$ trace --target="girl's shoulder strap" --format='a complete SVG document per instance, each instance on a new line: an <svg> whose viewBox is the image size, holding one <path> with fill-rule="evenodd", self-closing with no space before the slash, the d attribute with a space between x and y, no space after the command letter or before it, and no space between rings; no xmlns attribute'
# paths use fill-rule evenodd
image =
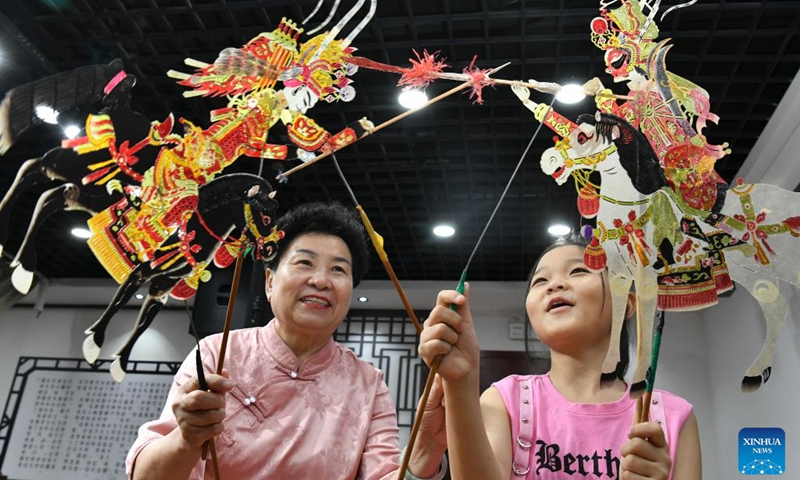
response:
<svg viewBox="0 0 800 480"><path fill-rule="evenodd" d="M533 384L531 375L526 377L518 377L519 383L519 404L520 410L518 420L518 434L513 443L513 459L512 468L513 476L525 477L530 470L530 449L532 448L534 439L533 416Z"/></svg>
<svg viewBox="0 0 800 480"><path fill-rule="evenodd" d="M666 418L664 403L661 391L655 390L652 393L650 403L651 403L649 411L650 413L649 420L660 424L664 433L665 438L668 439L668 426Z"/></svg>

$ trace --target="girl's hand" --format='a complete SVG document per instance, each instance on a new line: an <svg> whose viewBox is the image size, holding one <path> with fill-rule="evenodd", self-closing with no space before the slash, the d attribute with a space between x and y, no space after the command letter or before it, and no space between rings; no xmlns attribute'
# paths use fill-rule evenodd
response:
<svg viewBox="0 0 800 480"><path fill-rule="evenodd" d="M443 355L438 372L444 380L449 381L461 380L470 373L477 375L479 368L479 347L468 303L469 291L469 285L466 283L464 296L453 290L441 291L437 298L437 304L424 324L418 349L421 356L428 366L432 365L437 355ZM458 306L455 311L450 308L451 304Z"/></svg>
<svg viewBox="0 0 800 480"><path fill-rule="evenodd" d="M672 462L664 434L660 424L653 422L646 422L634 425L629 434L629 441L625 443L621 449L622 460L620 480L641 480L645 479L668 480Z"/></svg>
<svg viewBox="0 0 800 480"><path fill-rule="evenodd" d="M226 415L225 406L225 394L234 387L234 383L227 379L227 371L223 371L223 376L212 374L206 374L206 380L209 391L200 390L197 377L193 377L181 386L174 398L172 404L172 409L177 421L181 436L189 448L198 448L205 442L223 431L223 421Z"/></svg>

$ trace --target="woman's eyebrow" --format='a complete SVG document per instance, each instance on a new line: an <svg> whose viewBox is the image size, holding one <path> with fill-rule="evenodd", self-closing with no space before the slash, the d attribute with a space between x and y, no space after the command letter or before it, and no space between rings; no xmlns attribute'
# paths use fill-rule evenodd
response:
<svg viewBox="0 0 800 480"><path fill-rule="evenodd" d="M312 250L308 249L297 249L292 252L292 256L299 254L304 254L314 258L318 257L318 254Z"/></svg>
<svg viewBox="0 0 800 480"><path fill-rule="evenodd" d="M307 255L312 258L318 258L320 255L313 250L301 248L301 249L294 250L290 256L295 256L301 254ZM331 258L334 262L341 263L345 263L351 266L351 261L344 257L335 256Z"/></svg>
<svg viewBox="0 0 800 480"><path fill-rule="evenodd" d="M337 256L332 258L336 262L345 263L349 265L352 263L346 258Z"/></svg>

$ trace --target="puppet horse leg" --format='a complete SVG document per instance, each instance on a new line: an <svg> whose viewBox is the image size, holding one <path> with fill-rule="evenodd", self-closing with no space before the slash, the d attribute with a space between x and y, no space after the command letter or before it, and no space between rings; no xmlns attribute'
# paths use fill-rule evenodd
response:
<svg viewBox="0 0 800 480"><path fill-rule="evenodd" d="M141 309L134 329L126 341L125 345L112 356L116 357L109 369L112 377L117 382L121 382L125 375L130 354L135 344L138 339L150 325L157 314L161 310L167 299L166 295L159 297L155 297L148 295Z"/></svg>
<svg viewBox="0 0 800 480"><path fill-rule="evenodd" d="M97 359L105 339L105 333L108 325L115 314L129 301L143 283L150 279L145 264L140 264L133 270L117 290L113 298L103 313L97 321L84 332L87 336L83 344L83 353L85 358L88 363L93 364Z"/></svg>
<svg viewBox="0 0 800 480"><path fill-rule="evenodd" d="M76 203L79 195L78 187L73 184L65 184L46 191L38 199L29 228L16 256L11 265L14 269L12 276L12 283L19 292L27 294L31 288L36 265L35 238L37 232L46 219L54 213Z"/></svg>
<svg viewBox="0 0 800 480"><path fill-rule="evenodd" d="M729 261L729 268L732 276L740 285L744 286L757 301L763 313L766 324L766 334L764 343L761 350L756 359L748 368L742 381L741 389L745 392L751 392L756 390L770 378L776 342L783 324L789 313L788 305L773 278L738 266Z"/></svg>
<svg viewBox="0 0 800 480"><path fill-rule="evenodd" d="M644 393L646 385L646 374L650 364L652 349L652 343L653 325L656 311L658 286L655 278L644 275L644 271L637 271L636 286L636 308L637 344L636 367L632 377L631 388L631 397L636 398Z"/></svg>
<svg viewBox="0 0 800 480"><path fill-rule="evenodd" d="M612 322L611 337L608 352L603 364L602 369L601 382L610 381L619 378L620 358L620 337L625 315L628 295L633 278L616 274L611 271L609 275L612 306Z"/></svg>
<svg viewBox="0 0 800 480"><path fill-rule="evenodd" d="M128 361L133 348L140 337L149 327L154 319L166 302L168 298L168 293L178 280L177 276L170 278L165 275L152 280L149 293L141 309L134 329L123 346L114 355L115 359L110 368L110 372L115 381L121 382L127 370Z"/></svg>
<svg viewBox="0 0 800 480"><path fill-rule="evenodd" d="M8 238L8 225L10 217L10 213L16 200L20 194L36 183L49 180L42 171L41 166L42 163L41 158L30 159L24 162L18 171L13 183L0 202L0 254L2 254L3 246L6 242Z"/></svg>

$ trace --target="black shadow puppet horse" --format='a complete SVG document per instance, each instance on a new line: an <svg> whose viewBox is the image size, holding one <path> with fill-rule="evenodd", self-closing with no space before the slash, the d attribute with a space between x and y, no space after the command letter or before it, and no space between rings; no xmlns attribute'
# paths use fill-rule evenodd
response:
<svg viewBox="0 0 800 480"><path fill-rule="evenodd" d="M19 170L14 181L0 203L0 253L7 240L10 215L16 199L27 189L36 184L52 181L61 182L58 186L47 190L40 195L25 237L11 265L14 269L11 280L18 292L27 293L31 287L36 264L35 235L47 218L59 210L83 210L93 215L104 210L119 200L119 194L109 191L110 180L136 184L141 181L143 173L153 166L160 147L151 145L148 137L152 131L163 138L170 133L173 123L172 115L164 123L150 121L130 108L131 89L135 84L135 77L122 71L122 62L116 59L107 66L86 67L58 75L42 85L36 82L9 91L0 110L8 110L12 114L0 119L0 134L5 140L3 152L23 133L21 128L14 128L19 118L33 115L33 111L20 113L19 102L28 103L29 97L46 97L52 92L41 92L43 87L65 95L70 86L75 87L72 98L80 98L78 91L83 88L86 75L78 73L87 69L99 70L99 79L111 79L97 90L104 109L98 114L89 116L87 123L87 136L66 142L63 147L51 149L42 156L25 161ZM27 95L17 94L34 88L39 90ZM91 102L91 96L84 95L86 102Z"/></svg>
<svg viewBox="0 0 800 480"><path fill-rule="evenodd" d="M202 279L207 266L222 255L241 255L246 249L254 248L257 259L271 258L276 253L276 243L283 234L271 226L278 206L271 185L262 178L252 174L239 173L221 176L199 187L197 208L184 215L180 226L155 252L151 260L138 263L117 290L112 300L97 322L87 330L83 348L84 355L89 363L95 363L105 339L105 331L112 318L131 298L142 285L149 283L148 294L140 310L135 327L127 341L114 355L115 359L110 369L113 378L119 382L123 378L130 354L136 341L149 326L166 301L171 291L181 283L193 278L195 283ZM113 224L101 234L94 234L111 249L115 249L125 256L125 248L113 234L121 224ZM123 223L125 216L121 215L118 219Z"/></svg>

